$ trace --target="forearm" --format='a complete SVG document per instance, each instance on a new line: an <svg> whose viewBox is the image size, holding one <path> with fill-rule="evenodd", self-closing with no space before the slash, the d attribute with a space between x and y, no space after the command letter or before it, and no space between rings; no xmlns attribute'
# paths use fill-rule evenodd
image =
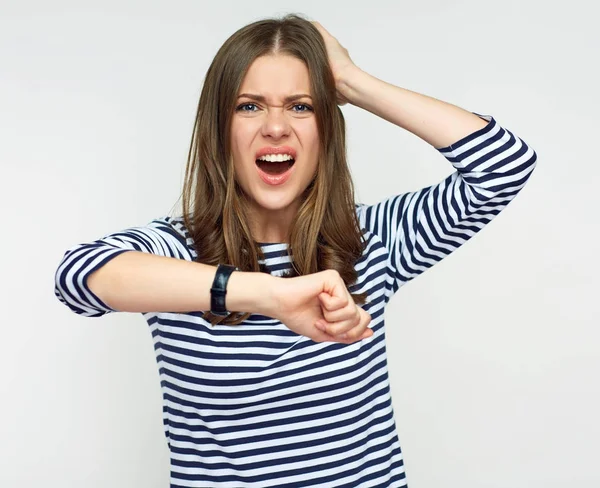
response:
<svg viewBox="0 0 600 488"><path fill-rule="evenodd" d="M366 110L416 135L436 148L443 148L486 126L487 122L476 115L457 106L402 88L390 84L378 79L356 67L351 67L338 81L341 90L350 103Z"/></svg>
<svg viewBox="0 0 600 488"><path fill-rule="evenodd" d="M185 312L210 310L210 291L217 267L189 261L139 252L131 251L119 255L91 274L88 279L87 285L104 303L115 310L129 312ZM226 305L228 310L233 311L257 313L269 316L271 312L272 301L270 295L274 282L279 278L263 273L235 272L230 276L227 288Z"/></svg>

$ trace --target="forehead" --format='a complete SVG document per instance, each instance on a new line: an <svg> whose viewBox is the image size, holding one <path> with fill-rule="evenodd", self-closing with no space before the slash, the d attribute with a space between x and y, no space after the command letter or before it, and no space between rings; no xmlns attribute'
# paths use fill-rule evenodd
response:
<svg viewBox="0 0 600 488"><path fill-rule="evenodd" d="M292 56L286 55L266 55L255 59L249 68L242 82L238 95L245 92L263 95L267 97L267 101L278 101L288 95L298 93L305 93L312 95L310 88L310 79L308 70L304 62Z"/></svg>

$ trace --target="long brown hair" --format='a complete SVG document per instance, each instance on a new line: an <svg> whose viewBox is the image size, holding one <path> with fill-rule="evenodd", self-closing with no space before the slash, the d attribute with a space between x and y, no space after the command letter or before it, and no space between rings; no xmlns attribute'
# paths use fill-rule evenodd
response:
<svg viewBox="0 0 600 488"><path fill-rule="evenodd" d="M336 269L348 287L356 283L357 275L354 265L362 254L365 245L355 210L354 188L346 158L345 123L343 115L337 104L335 81L328 62L327 51L319 31L307 20L296 14L289 14L280 19L264 19L245 26L229 37L218 51L207 72L200 98L189 153L182 195L184 223L194 243L198 262L215 266L221 263L233 264L243 271L265 271L258 265L264 255L251 234L246 215L247 197L236 182L230 144L230 128L239 89L246 72L254 60L260 56L272 54L291 55L304 62L309 72L313 102L321 147L316 175L305 191L302 204L291 225L289 249L292 259L293 270L286 276L305 275L328 269ZM249 313L233 314L225 319L206 312L205 317L213 325L217 323L236 325L249 317ZM355 303L364 304L367 296L363 294L352 294Z"/></svg>

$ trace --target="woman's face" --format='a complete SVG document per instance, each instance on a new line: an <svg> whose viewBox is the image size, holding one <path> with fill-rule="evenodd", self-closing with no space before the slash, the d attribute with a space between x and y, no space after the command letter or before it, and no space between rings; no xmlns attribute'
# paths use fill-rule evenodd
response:
<svg viewBox="0 0 600 488"><path fill-rule="evenodd" d="M302 61L289 55L266 55L258 58L251 64L241 85L231 125L231 148L237 181L252 202L251 213L259 224L272 225L279 221L281 229L285 228L284 222L290 222L300 206L302 194L316 174L319 149L319 141L316 118L313 112L308 69ZM257 162L258 157L278 153L284 154L275 158L267 157L267 159L285 159L290 155L295 159L289 171L290 161Z"/></svg>

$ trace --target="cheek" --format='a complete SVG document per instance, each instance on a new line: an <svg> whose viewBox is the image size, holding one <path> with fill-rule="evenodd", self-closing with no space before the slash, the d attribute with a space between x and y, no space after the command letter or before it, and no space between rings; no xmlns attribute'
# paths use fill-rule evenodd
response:
<svg viewBox="0 0 600 488"><path fill-rule="evenodd" d="M249 151L250 138L242 129L241 127L236 130L232 130L231 137L231 147L232 155L234 159L234 164L236 167L241 166L244 161L248 157Z"/></svg>
<svg viewBox="0 0 600 488"><path fill-rule="evenodd" d="M252 145L256 138L256 131L251 130L251 128L247 127L241 127L233 134L232 132L232 145L234 153L239 156L246 159L251 156L250 152Z"/></svg>
<svg viewBox="0 0 600 488"><path fill-rule="evenodd" d="M313 156L318 153L320 144L319 141L319 135L317 130L316 123L312 123L309 125L303 126L298 128L298 134L302 142L302 145L305 151L309 153Z"/></svg>

